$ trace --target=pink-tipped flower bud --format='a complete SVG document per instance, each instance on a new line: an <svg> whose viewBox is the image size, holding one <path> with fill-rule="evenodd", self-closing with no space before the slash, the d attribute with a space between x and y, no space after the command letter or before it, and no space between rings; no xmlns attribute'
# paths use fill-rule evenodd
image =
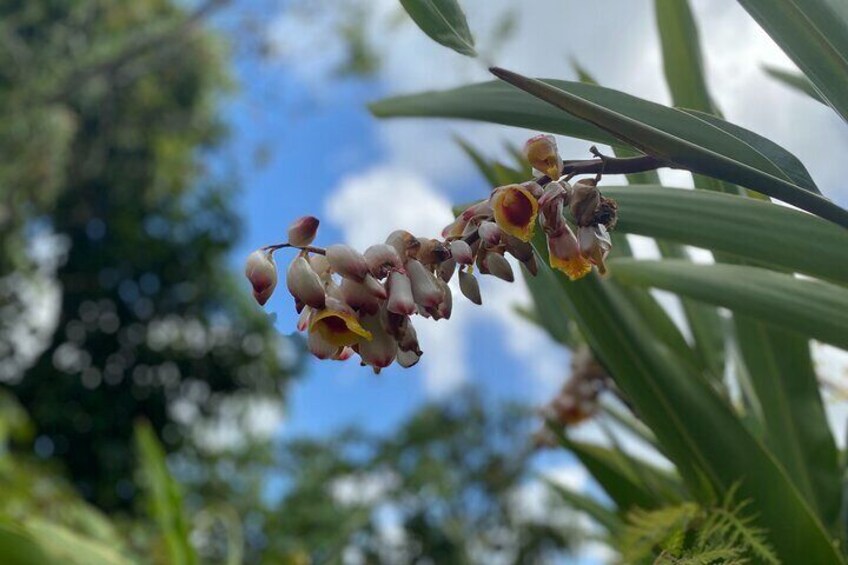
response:
<svg viewBox="0 0 848 565"><path fill-rule="evenodd" d="M444 228L441 233L441 236L445 239L460 237L463 233L468 222L462 216L458 217Z"/></svg>
<svg viewBox="0 0 848 565"><path fill-rule="evenodd" d="M410 281L414 299L417 305L423 309L436 308L442 299L442 292L434 275L417 260L412 259L406 262L406 270Z"/></svg>
<svg viewBox="0 0 848 565"><path fill-rule="evenodd" d="M501 230L495 222L485 221L478 226L478 232L481 240L491 246L495 246L499 244L501 239L502 234Z"/></svg>
<svg viewBox="0 0 848 565"><path fill-rule="evenodd" d="M409 257L415 257L419 247L420 243L417 238L410 233L404 230L396 230L388 236L385 243L394 247L402 262Z"/></svg>
<svg viewBox="0 0 848 565"><path fill-rule="evenodd" d="M450 248L452 256L459 265L469 265L473 263L474 259L472 250L468 243L462 240L455 240L450 243Z"/></svg>
<svg viewBox="0 0 848 565"><path fill-rule="evenodd" d="M591 263L584 258L581 253L579 243L571 229L567 226L557 234L548 238L548 248L551 267L559 270L566 274L570 280L576 280L585 276L591 271Z"/></svg>
<svg viewBox="0 0 848 565"><path fill-rule="evenodd" d="M532 137L525 143L524 150L525 157L534 168L552 179L559 178L562 168L563 163L558 151L555 138L551 135L542 134Z"/></svg>
<svg viewBox="0 0 848 565"><path fill-rule="evenodd" d="M385 329L381 321L381 317L379 314L362 316L361 322L364 328L370 332L372 336L372 340L358 344L358 352L363 362L376 370L384 368L390 365L394 360L398 350L396 341Z"/></svg>
<svg viewBox="0 0 848 565"><path fill-rule="evenodd" d="M404 368L409 368L413 366L419 362L421 355L413 351L399 351L397 355L397 359L398 365Z"/></svg>
<svg viewBox="0 0 848 565"><path fill-rule="evenodd" d="M397 314L410 315L416 312L416 307L412 292L411 283L407 275L399 271L394 271L389 274L387 285L389 296L388 295L387 311Z"/></svg>
<svg viewBox="0 0 848 565"><path fill-rule="evenodd" d="M380 300L384 300L388 297L388 293L384 285L377 280L370 274L366 276L361 284L375 297Z"/></svg>
<svg viewBox="0 0 848 565"><path fill-rule="evenodd" d="M302 247L310 245L314 240L316 236L319 224L319 220L312 216L305 216L298 219L291 224L288 230L288 240L289 244L298 247Z"/></svg>
<svg viewBox="0 0 848 565"><path fill-rule="evenodd" d="M535 229L539 206L536 198L524 185L513 184L497 188L491 196L491 203L495 220L500 229L507 234L528 242L532 237ZM542 191L538 184L532 183L537 187Z"/></svg>
<svg viewBox="0 0 848 565"><path fill-rule="evenodd" d="M305 304L314 308L319 309L324 308L326 297L324 287L319 276L313 271L308 261L302 255L298 255L292 262L287 271L286 281L288 290L296 299Z"/></svg>
<svg viewBox="0 0 848 565"><path fill-rule="evenodd" d="M340 289L343 300L347 304L352 308L364 314L374 314L378 312L380 307L380 301L363 284L350 279L343 279Z"/></svg>
<svg viewBox="0 0 848 565"><path fill-rule="evenodd" d="M583 179L574 184L570 204L571 212L578 226L588 226L592 224L594 219L595 213L599 206L601 201L601 196L594 179Z"/></svg>
<svg viewBox="0 0 848 565"><path fill-rule="evenodd" d="M538 183L534 181L527 181L522 183L521 182L521 186L527 190L533 197L538 200L542 196L544 192L544 188Z"/></svg>
<svg viewBox="0 0 848 565"><path fill-rule="evenodd" d="M514 274L511 266L507 260L503 255L496 253L488 253L485 257L486 270L492 275L508 282L514 282Z"/></svg>
<svg viewBox="0 0 848 565"><path fill-rule="evenodd" d="M479 285L479 283L472 273L461 270L459 272L459 283L462 294L472 302L478 305L482 305L482 300Z"/></svg>
<svg viewBox="0 0 848 565"><path fill-rule="evenodd" d="M372 275L378 279L382 280L388 275L390 271L401 269L403 264L397 250L392 245L386 244L378 244L370 246L365 252L364 256L367 264Z"/></svg>
<svg viewBox="0 0 848 565"><path fill-rule="evenodd" d="M326 280L330 278L332 273L329 263L324 255L318 254L311 254L308 258L311 267L322 280Z"/></svg>
<svg viewBox="0 0 848 565"><path fill-rule="evenodd" d="M353 349L349 346L343 346L337 353L334 358L334 360L341 361L345 361L352 357L355 353Z"/></svg>
<svg viewBox="0 0 848 565"><path fill-rule="evenodd" d="M246 260L245 273L253 288L253 296L260 305L264 305L273 293L277 283L277 273L276 266L274 262L272 252L263 250L258 250L251 253Z"/></svg>
<svg viewBox="0 0 848 565"><path fill-rule="evenodd" d="M446 260L445 260L439 264L438 271L438 275L441 280L448 283L451 279L456 269L457 264L455 259L452 257Z"/></svg>
<svg viewBox="0 0 848 565"><path fill-rule="evenodd" d="M348 278L361 282L369 272L369 267L363 255L349 246L342 244L335 244L328 247L326 251L326 257L331 269L343 277Z"/></svg>
<svg viewBox="0 0 848 565"><path fill-rule="evenodd" d="M489 199L485 199L470 206L463 211L460 217L467 222L476 217L491 217L493 211Z"/></svg>
<svg viewBox="0 0 848 565"><path fill-rule="evenodd" d="M578 240L582 255L598 267L598 271L602 275L606 273L605 259L611 248L612 244L608 231L604 225L601 224L593 226L581 227L578 230Z"/></svg>
<svg viewBox="0 0 848 565"><path fill-rule="evenodd" d="M315 310L310 307L306 306L302 310L299 316L298 321L296 326L297 330L302 332L307 330L310 324L312 314Z"/></svg>

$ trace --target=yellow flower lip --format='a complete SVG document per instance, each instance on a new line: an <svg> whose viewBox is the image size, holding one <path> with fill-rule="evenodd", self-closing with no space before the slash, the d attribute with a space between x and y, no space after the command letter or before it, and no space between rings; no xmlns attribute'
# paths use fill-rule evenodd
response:
<svg viewBox="0 0 848 565"><path fill-rule="evenodd" d="M309 332L318 332L325 341L337 347L341 347L353 345L363 340L372 340L372 334L361 326L354 314L342 311L324 309L314 315L309 327Z"/></svg>
<svg viewBox="0 0 848 565"><path fill-rule="evenodd" d="M529 241L532 237L535 229L535 223L538 213L538 202L525 187L515 184L500 188L494 196L492 204L495 220L502 231L525 242Z"/></svg>
<svg viewBox="0 0 848 565"><path fill-rule="evenodd" d="M577 280L584 277L590 273L592 269L592 263L580 255L567 259L559 258L550 254L550 261L551 267L559 270L568 276L571 281Z"/></svg>

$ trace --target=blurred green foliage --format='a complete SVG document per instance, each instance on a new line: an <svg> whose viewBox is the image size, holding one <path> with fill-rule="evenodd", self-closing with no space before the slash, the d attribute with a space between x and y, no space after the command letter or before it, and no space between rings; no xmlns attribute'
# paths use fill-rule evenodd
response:
<svg viewBox="0 0 848 565"><path fill-rule="evenodd" d="M0 2L0 109L3 125L0 129L0 229L3 243L0 272L15 272L2 279L0 301L3 310L2 379L29 411L38 434L33 442L40 457L59 459L83 494L103 508L131 508L134 492L130 438L135 419L145 417L172 451L190 439L190 429L173 408L178 402L184 413L213 417L231 392L279 399L292 368L293 352L235 283L225 262L241 228L232 210L233 182L222 172L203 168L225 131L216 113L229 85L226 54L220 40L199 26L205 11L221 2L206 2L191 14L169 0L146 0L128 3L97 0ZM28 358L17 329L52 310L57 301L58 325L44 330L26 346L41 352Z"/></svg>

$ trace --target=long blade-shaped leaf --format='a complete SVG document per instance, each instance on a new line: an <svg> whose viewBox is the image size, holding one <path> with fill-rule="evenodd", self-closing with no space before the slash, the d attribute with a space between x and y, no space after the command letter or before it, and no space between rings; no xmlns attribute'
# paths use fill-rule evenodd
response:
<svg viewBox="0 0 848 565"><path fill-rule="evenodd" d="M655 14L662 48L665 77L671 93L674 106L715 113L715 106L709 94L703 70L703 60L699 40L699 33L687 0L655 0Z"/></svg>
<svg viewBox="0 0 848 565"><path fill-rule="evenodd" d="M790 71L767 65L762 68L769 76L806 95L823 104L827 105L827 103L821 96L814 86L807 77L800 73Z"/></svg>
<svg viewBox="0 0 848 565"><path fill-rule="evenodd" d="M404 8L413 20L424 33L437 42L462 54L473 57L477 54L474 48L474 40L467 23L464 13L456 0L399 0Z"/></svg>
<svg viewBox="0 0 848 565"><path fill-rule="evenodd" d="M770 158L753 149L749 140L743 140L688 113L648 102L610 89L563 81L538 81L503 69L493 68L492 72L505 81L557 107L598 126L640 150L690 170L732 183L742 185L787 202L844 226L848 228L848 212L821 196L798 184Z"/></svg>
<svg viewBox="0 0 848 565"><path fill-rule="evenodd" d="M797 486L816 505L825 524L835 529L841 501L841 486L837 449L825 413L810 355L808 341L790 332L776 328L737 313L735 319L737 334L746 338L739 340L741 352L748 370L749 379L758 399L766 433L765 441L785 467Z"/></svg>
<svg viewBox="0 0 848 565"><path fill-rule="evenodd" d="M599 355L640 416L656 435L677 467L691 492L703 503L710 504L715 494L722 496L738 482L740 500L751 499L758 512L757 522L768 530L768 539L786 563L805 562L838 563L842 560L813 511L766 448L747 430L728 405L703 378L686 372L653 340L636 313L616 293L614 288L591 276L574 283L559 278L576 314L576 320L591 346ZM536 249L544 255L544 249Z"/></svg>
<svg viewBox="0 0 848 565"><path fill-rule="evenodd" d="M780 268L830 280L848 285L848 231L811 215L772 203L712 192L670 188L655 186L629 186L625 187L604 187L604 193L619 203L619 221L616 229L624 232L664 239L721 252L740 258L753 260Z"/></svg>
<svg viewBox="0 0 848 565"><path fill-rule="evenodd" d="M812 82L819 94L848 122L848 4L842 0L739 0L740 4L746 9Z"/></svg>
<svg viewBox="0 0 848 565"><path fill-rule="evenodd" d="M731 265L697 265L682 261L637 261L618 258L611 267L615 278L625 283L664 289L712 304L725 307L771 324L844 348L848 348L848 289L822 281L802 279L760 268Z"/></svg>
<svg viewBox="0 0 848 565"><path fill-rule="evenodd" d="M608 533L614 535L620 531L622 524L620 519L615 512L600 503L587 495L573 490L558 483L547 479L546 482L552 490L558 494L566 503L574 509L585 513L606 529Z"/></svg>

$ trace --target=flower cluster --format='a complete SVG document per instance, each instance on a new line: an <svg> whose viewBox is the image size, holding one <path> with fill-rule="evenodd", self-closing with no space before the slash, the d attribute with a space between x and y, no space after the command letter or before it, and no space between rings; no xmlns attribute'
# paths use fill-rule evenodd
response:
<svg viewBox="0 0 848 565"><path fill-rule="evenodd" d="M615 225L616 202L601 196L596 180L581 180L572 185L561 175L563 164L553 137L544 135L531 138L525 146L525 157L542 176L529 182L496 187L487 198L469 206L442 231L441 239L421 238L401 229L390 234L384 243L376 243L362 253L340 243L326 248L312 247L320 221L313 217L304 217L291 224L287 242L255 250L248 258L245 272L252 285L255 299L262 306L273 293L278 279L273 253L281 247L299 250L286 271L286 284L300 315L297 329L308 332L308 346L313 355L321 359L345 360L358 353L363 365L371 366L377 372L395 362L406 368L417 363L422 354L412 321L413 314L438 320L451 318L453 294L449 283L456 274L460 293L476 304L483 303L475 271L511 282L515 277L506 253L514 257L534 276L539 268L531 242L538 223L545 234L551 265L573 280L589 274L594 264L602 275L605 271L604 260L611 247L608 229ZM566 211L570 211L577 233L566 220Z"/></svg>

